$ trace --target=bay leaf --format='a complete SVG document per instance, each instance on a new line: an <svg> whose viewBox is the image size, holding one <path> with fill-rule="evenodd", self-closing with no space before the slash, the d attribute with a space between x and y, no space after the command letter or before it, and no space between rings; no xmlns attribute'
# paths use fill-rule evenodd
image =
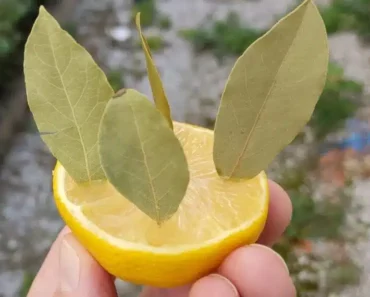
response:
<svg viewBox="0 0 370 297"><path fill-rule="evenodd" d="M76 182L84 182L92 180L105 178L99 159L97 140L100 121L107 103L114 93L103 72L95 63L89 53L72 38L44 8L40 7L39 14L34 24L25 46L24 69L26 88L29 107L33 115L40 134L52 153L61 163Z"/></svg>
<svg viewBox="0 0 370 297"><path fill-rule="evenodd" d="M306 0L294 10L272 27L267 33L252 44L235 63L227 82L222 97L215 125L214 160L218 175L228 178L252 178L265 169L268 165L283 148L290 143L309 120L325 84L329 57L327 36L325 26L317 8L313 2Z"/></svg>
<svg viewBox="0 0 370 297"><path fill-rule="evenodd" d="M113 98L107 105L101 124L99 136L99 146L100 156L103 168L109 181L121 194L132 202L141 210L159 224L168 219L175 213L186 192L189 181L189 171L185 155L182 146L169 126L164 117L146 97L135 90L127 89L125 93Z"/></svg>
<svg viewBox="0 0 370 297"><path fill-rule="evenodd" d="M170 108L164 89L159 73L156 67L148 44L145 37L142 32L140 20L140 12L136 16L136 25L139 32L140 37L142 46L145 56L148 75L149 80L151 87L154 100L157 108L161 112L168 122L169 126L173 129L173 125L172 121Z"/></svg>

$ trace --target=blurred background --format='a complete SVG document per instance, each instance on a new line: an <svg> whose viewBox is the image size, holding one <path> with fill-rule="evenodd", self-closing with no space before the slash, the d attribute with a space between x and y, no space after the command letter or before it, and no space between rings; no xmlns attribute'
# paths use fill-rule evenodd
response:
<svg viewBox="0 0 370 297"><path fill-rule="evenodd" d="M105 72L115 90L124 87L136 88L150 97L151 93L145 71L144 59L133 22L133 15L141 10L142 23L166 89L175 119L212 128L223 87L236 57L280 18L300 2L295 0L51 0L0 0L0 297L24 297L51 243L63 225L54 206L51 190L51 172L55 161L41 141L27 108L22 75L23 50L25 41L38 11L39 5L45 5L69 33L85 46ZM279 182L290 194L294 205L294 212L291 225L275 248L287 261L300 297L367 297L370 291L370 237L368 231L370 214L370 0L317 0L329 33L331 60L327 84L310 122L293 143L278 156L268 170L270 177ZM123 282L116 282L122 297L136 297L139 287Z"/></svg>

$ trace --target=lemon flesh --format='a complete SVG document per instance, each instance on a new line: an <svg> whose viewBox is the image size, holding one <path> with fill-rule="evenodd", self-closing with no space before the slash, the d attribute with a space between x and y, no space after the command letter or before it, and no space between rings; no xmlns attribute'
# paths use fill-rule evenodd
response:
<svg viewBox="0 0 370 297"><path fill-rule="evenodd" d="M54 174L54 190L57 207L67 224L84 245L109 272L119 277L136 283L167 287L184 284L194 280L216 268L227 254L240 245L255 242L262 230L267 216L268 200L267 180L264 171L251 180L235 181L222 179L217 174L213 160L213 131L181 123L174 123L174 131L183 147L188 162L190 174L190 182L185 196L177 212L160 226L119 193L106 181L95 181L88 184L76 184L68 175L61 165L57 164Z"/></svg>

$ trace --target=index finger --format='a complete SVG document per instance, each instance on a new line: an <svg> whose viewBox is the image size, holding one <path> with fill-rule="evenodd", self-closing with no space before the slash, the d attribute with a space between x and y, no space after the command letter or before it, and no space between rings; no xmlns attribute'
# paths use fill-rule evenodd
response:
<svg viewBox="0 0 370 297"><path fill-rule="evenodd" d="M283 188L273 181L269 180L270 200L269 205L268 216L265 227L258 241L258 243L271 246L276 242L283 233L289 224L291 219L292 213L292 204L290 199L287 193Z"/></svg>

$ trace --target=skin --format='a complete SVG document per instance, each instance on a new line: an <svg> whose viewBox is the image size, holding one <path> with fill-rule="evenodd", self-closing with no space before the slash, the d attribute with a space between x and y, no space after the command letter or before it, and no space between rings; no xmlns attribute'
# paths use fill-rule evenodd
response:
<svg viewBox="0 0 370 297"><path fill-rule="evenodd" d="M283 189L273 181L269 182L271 196L269 208L269 214L264 231L260 237L257 244L239 248L229 255L215 273L204 277L192 284L178 288L164 289L145 287L139 297L271 297L293 297L297 295L287 267L282 258L270 248L281 236L291 219L292 207L289 197ZM79 243L71 233L69 229L65 227L60 233L53 244L26 297L117 297L114 282L114 278L105 271L89 254Z"/></svg>

